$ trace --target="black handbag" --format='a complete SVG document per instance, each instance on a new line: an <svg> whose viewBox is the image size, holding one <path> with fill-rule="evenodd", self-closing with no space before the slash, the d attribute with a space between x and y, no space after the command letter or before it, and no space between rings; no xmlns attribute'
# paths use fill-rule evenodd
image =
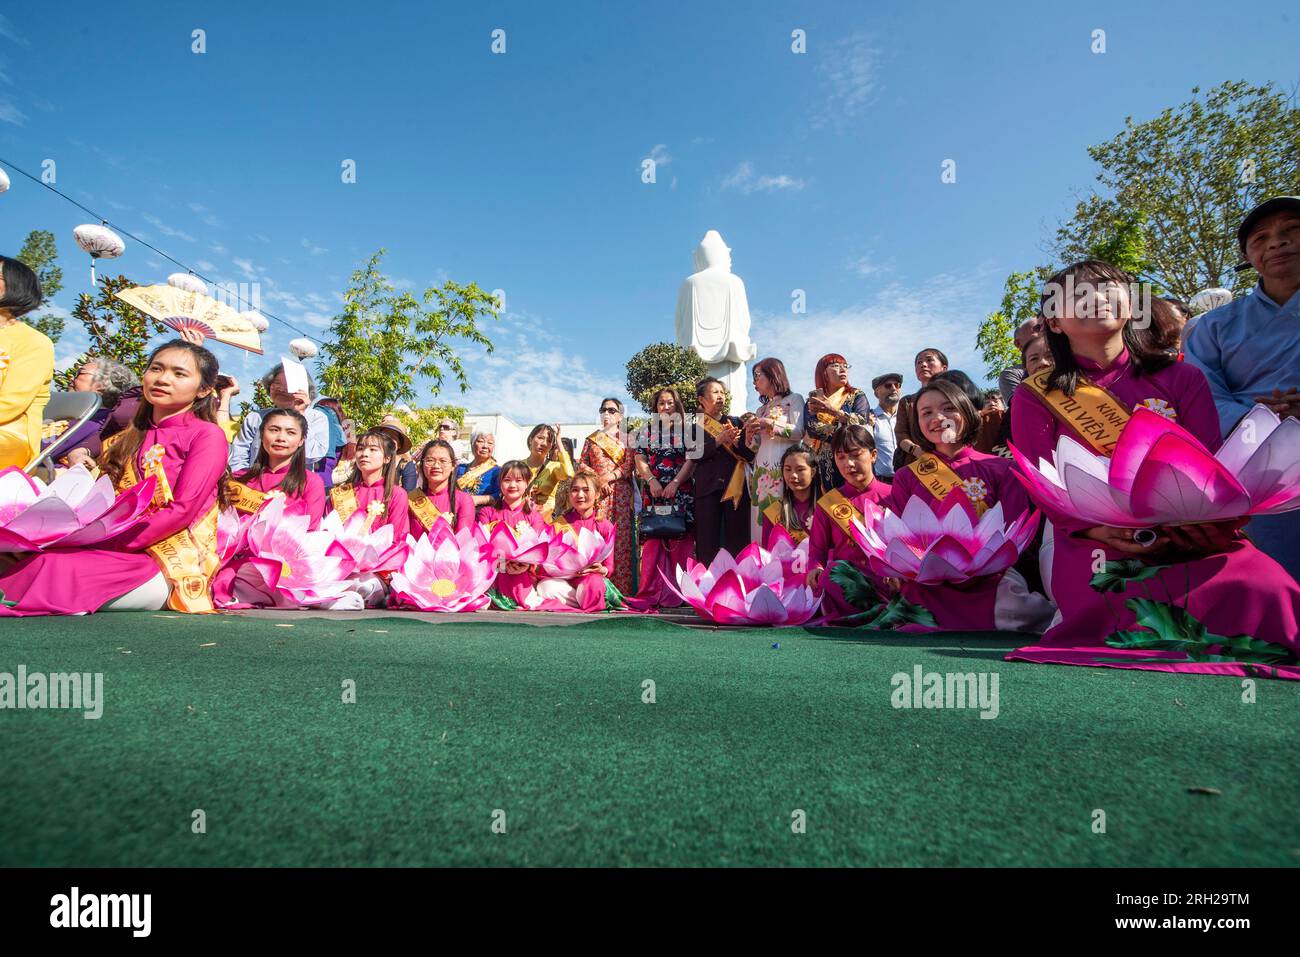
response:
<svg viewBox="0 0 1300 957"><path fill-rule="evenodd" d="M640 521L640 536L642 540L656 539L663 540L681 539L686 535L686 519L684 510L671 503L653 503L646 506L642 513Z"/></svg>

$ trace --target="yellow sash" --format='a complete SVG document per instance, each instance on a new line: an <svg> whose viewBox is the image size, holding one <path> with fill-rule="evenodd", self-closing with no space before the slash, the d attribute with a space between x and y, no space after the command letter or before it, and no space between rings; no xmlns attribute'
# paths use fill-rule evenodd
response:
<svg viewBox="0 0 1300 957"><path fill-rule="evenodd" d="M964 480L934 453L923 453L920 457L907 466L930 493L941 503L953 489L963 489L974 506L977 516L982 516L990 507L985 499L986 490L982 481L977 478L969 481Z"/></svg>
<svg viewBox="0 0 1300 957"><path fill-rule="evenodd" d="M177 532L147 549L171 587L167 607L179 612L197 614L215 613L210 594L210 582L221 564L216 550L217 507L214 503L207 513L190 527ZM173 496L162 466L163 446L155 445L145 453L145 476L154 476L156 480L155 492L151 505L159 508L171 503ZM141 482L133 461L127 461L117 489L122 492ZM109 449L122 432L105 442L104 449Z"/></svg>
<svg viewBox="0 0 1300 957"><path fill-rule="evenodd" d="M429 532L440 515L449 525L453 525L454 511L445 513L437 509L432 500L423 491L415 490L408 497L409 506L425 530Z"/></svg>
<svg viewBox="0 0 1300 957"><path fill-rule="evenodd" d="M731 423L723 423L702 412L698 417L704 430L713 438L720 448L728 452L737 461L722 497L722 501L730 502L734 508L738 508L744 489L744 473L745 461L733 448L722 444L720 438L724 430Z"/></svg>
<svg viewBox="0 0 1300 957"><path fill-rule="evenodd" d="M1092 447L1097 454L1112 456L1120 433L1132 414L1125 403L1079 373L1074 397L1069 397L1059 390L1048 391L1047 382L1053 370L1044 370L1022 381L1045 403L1052 413Z"/></svg>
<svg viewBox="0 0 1300 957"><path fill-rule="evenodd" d="M602 431L595 431L587 439L594 444L612 460L616 468L620 466L626 454L626 449L615 440Z"/></svg>
<svg viewBox="0 0 1300 957"><path fill-rule="evenodd" d="M484 463L468 469L455 483L461 490L473 495L482 475L497 465L494 458L490 457Z"/></svg>
<svg viewBox="0 0 1300 957"><path fill-rule="evenodd" d="M233 480L228 480L225 487L226 495L232 507L245 514L255 514L266 500L267 493L255 490L240 482Z"/></svg>
<svg viewBox="0 0 1300 957"><path fill-rule="evenodd" d="M851 524L853 520L862 521L863 517L861 512L838 490L832 490L821 497L817 503L845 534L851 536Z"/></svg>
<svg viewBox="0 0 1300 957"><path fill-rule="evenodd" d="M848 397L848 393L845 387L841 387L830 395L822 397L822 401L838 412ZM826 412L820 412L815 415L819 424L828 425L836 421L836 417ZM804 441L812 447L817 452L825 442L810 435L806 435Z"/></svg>
<svg viewBox="0 0 1300 957"><path fill-rule="evenodd" d="M567 532L572 534L576 534L571 525L562 517L554 517L552 524L554 528L562 533Z"/></svg>
<svg viewBox="0 0 1300 957"><path fill-rule="evenodd" d="M351 486L346 485L334 486L330 491L330 499L332 507L339 516L341 523L346 524L349 518L355 513L359 506L354 490Z"/></svg>
<svg viewBox="0 0 1300 957"><path fill-rule="evenodd" d="M786 528L782 522L782 502L778 500L770 503L762 513L774 527L783 527L796 543L803 541L809 535L806 531Z"/></svg>

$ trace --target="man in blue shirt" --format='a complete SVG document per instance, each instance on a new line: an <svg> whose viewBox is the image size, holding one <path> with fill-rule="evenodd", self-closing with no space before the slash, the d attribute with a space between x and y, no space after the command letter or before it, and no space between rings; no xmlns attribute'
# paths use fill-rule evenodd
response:
<svg viewBox="0 0 1300 957"><path fill-rule="evenodd" d="M899 404L901 400L903 378L900 373L889 373L872 379L872 390L878 400L878 404L872 411L874 418L873 430L877 453L874 471L876 477L884 481L892 481L894 473L893 459L896 447L895 426Z"/></svg>
<svg viewBox="0 0 1300 957"><path fill-rule="evenodd" d="M1237 235L1243 256L1261 277L1251 293L1202 315L1185 342L1186 359L1204 371L1219 413L1221 429L1225 437L1256 402L1265 404L1282 417L1300 417L1300 196L1281 196L1262 202L1245 217ZM1261 549L1281 563L1294 576L1300 577L1300 512L1295 511L1278 516L1258 516L1247 527L1247 533Z"/></svg>

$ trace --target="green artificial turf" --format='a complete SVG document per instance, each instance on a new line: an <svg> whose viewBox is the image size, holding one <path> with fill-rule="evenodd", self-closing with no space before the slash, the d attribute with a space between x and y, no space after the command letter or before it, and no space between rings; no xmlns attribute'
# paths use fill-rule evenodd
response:
<svg viewBox="0 0 1300 957"><path fill-rule="evenodd" d="M1300 687L1288 681L1258 681L1256 703L1243 704L1241 679L1002 662L1012 636L893 636L836 629L700 631L642 617L606 617L573 627L534 627L470 617L436 625L395 618L348 620L193 617L138 613L63 619L0 620L0 670L103 672L105 712L97 722L70 711L1 711L0 865L1173 865L1295 865L1300 836L1294 812ZM917 666L935 672L997 672L1001 714L987 721L975 710L894 710L890 676ZM342 702L343 679L356 682L356 704ZM192 811L202 808L207 833L192 833ZM642 703L644 679L655 681L656 703ZM806 811L806 832L792 833L794 810ZM1092 832L1095 808L1106 814L1106 834ZM506 833L491 830L496 809L505 811Z"/></svg>

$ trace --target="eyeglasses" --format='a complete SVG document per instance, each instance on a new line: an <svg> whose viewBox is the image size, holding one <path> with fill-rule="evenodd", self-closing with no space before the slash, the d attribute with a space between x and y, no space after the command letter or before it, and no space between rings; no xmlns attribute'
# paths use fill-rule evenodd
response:
<svg viewBox="0 0 1300 957"><path fill-rule="evenodd" d="M601 414L610 414L612 415L619 414L619 410L615 408L611 407L604 407L599 410Z"/></svg>
<svg viewBox="0 0 1300 957"><path fill-rule="evenodd" d="M826 368L829 369L840 369L844 371L848 371L851 369L851 365L847 363L839 363L837 362L828 364Z"/></svg>

